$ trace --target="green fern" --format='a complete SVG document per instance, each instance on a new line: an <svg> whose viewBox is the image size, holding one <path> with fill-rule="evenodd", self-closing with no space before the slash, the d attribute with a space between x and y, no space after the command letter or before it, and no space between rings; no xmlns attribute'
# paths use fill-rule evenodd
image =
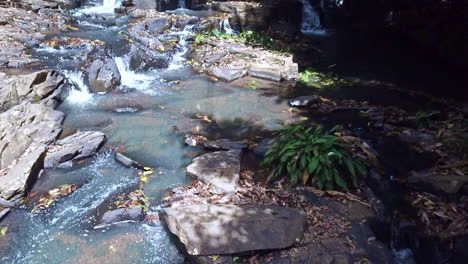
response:
<svg viewBox="0 0 468 264"><path fill-rule="evenodd" d="M286 174L290 177L292 186L299 183L306 184L314 181L320 189L332 189L336 187L347 190L350 183L354 187L359 187L359 180L361 176L365 176L367 172L365 163L361 160L354 157L350 151L351 145L340 142L338 137L333 134L337 128L325 132L321 126L311 127L307 127L302 124L286 126L285 128L275 132L276 141L274 146L266 152L263 164L272 168L271 172L269 176L269 180L282 176Z"/></svg>

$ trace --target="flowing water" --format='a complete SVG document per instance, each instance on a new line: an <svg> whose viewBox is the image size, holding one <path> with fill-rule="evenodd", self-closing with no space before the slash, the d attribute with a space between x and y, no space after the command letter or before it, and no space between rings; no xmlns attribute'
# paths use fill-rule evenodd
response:
<svg viewBox="0 0 468 264"><path fill-rule="evenodd" d="M115 61L121 74L121 84L115 91L104 94L93 94L86 85L83 72L78 66L83 50L64 47L57 50L43 45L34 51L34 55L43 60L42 68L60 70L74 86L58 109L66 114L62 136L66 136L78 130L97 130L106 133L107 141L98 157L67 168L47 169L35 185L30 196L24 204L11 212L1 225L10 227L6 237L0 241L0 263L40 264L45 263L183 263L184 259L166 229L159 222L151 224L145 222L116 224L102 229L95 229L101 215L118 195L138 189L140 184L136 170L126 168L115 161L113 157L115 151L122 152L146 166L154 168L156 172L142 188L151 201L150 212L157 212L161 204L161 199L169 188L189 184L192 179L185 174L185 168L201 150L183 144L185 132L197 132L207 122L203 120L205 116L217 122L202 129L212 138L226 137L234 139L240 139L266 129L275 129L279 127L277 120L285 120L289 115L287 103L272 95L265 96L263 91L237 87L219 82L214 82L203 76L194 75L186 64L189 40L193 33L193 26L188 26L182 31L170 33L178 36L179 42L173 55L165 57L168 61L168 68L136 73L131 70L128 55L129 47L123 36L117 32L126 29L126 25L116 26L112 9L119 3L106 0L103 5L82 8L74 12L76 31L71 31L52 37L72 37L104 41L107 49ZM62 199L45 213L31 213L32 206L37 202L40 195L61 184L76 184L79 188L71 195ZM106 23L99 23L88 17L92 12L106 17ZM193 10L190 15L198 15ZM199 12L202 17L207 12Z"/></svg>
<svg viewBox="0 0 468 264"><path fill-rule="evenodd" d="M320 17L318 13L315 9L313 5L311 4L310 0L300 0L303 5L302 14L302 18L301 31L303 34L314 35L323 35L327 33L322 27L321 24Z"/></svg>
<svg viewBox="0 0 468 264"><path fill-rule="evenodd" d="M228 18L226 18L220 21L220 27L225 34L233 34L235 33L231 26Z"/></svg>

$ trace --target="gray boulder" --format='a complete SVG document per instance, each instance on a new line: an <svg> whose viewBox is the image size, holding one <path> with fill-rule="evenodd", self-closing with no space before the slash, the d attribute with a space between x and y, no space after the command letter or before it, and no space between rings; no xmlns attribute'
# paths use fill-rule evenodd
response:
<svg viewBox="0 0 468 264"><path fill-rule="evenodd" d="M62 91L62 85L64 77L58 73L53 71L40 71L29 74L16 76L9 78L4 85L0 85L0 107L6 110L25 101L36 103L42 101L49 105L53 105L53 103L48 101L57 99Z"/></svg>
<svg viewBox="0 0 468 264"><path fill-rule="evenodd" d="M161 17L157 18L147 21L147 27L148 31L154 34L160 34L171 27L171 23L168 17Z"/></svg>
<svg viewBox="0 0 468 264"><path fill-rule="evenodd" d="M247 73L243 66L233 65L229 65L225 66L218 66L213 68L210 74L218 78L227 82L230 82L234 80L238 79L242 77Z"/></svg>
<svg viewBox="0 0 468 264"><path fill-rule="evenodd" d="M187 173L208 184L211 184L223 193L234 193L238 185L240 175L240 166L241 150L231 150L229 151L219 151L202 155L194 159L191 164L187 168Z"/></svg>
<svg viewBox="0 0 468 264"><path fill-rule="evenodd" d="M145 212L142 208L138 207L135 207L130 209L124 208L120 208L113 210L108 211L104 213L95 228L101 228L113 224L124 222L134 221L135 222L144 220L145 216Z"/></svg>
<svg viewBox="0 0 468 264"><path fill-rule="evenodd" d="M210 204L200 204L173 208L167 208L162 211L163 217L170 231L176 235L185 246L189 255L213 255L232 254L257 250L266 250L286 248L300 241L303 234L305 222L305 216L298 210L284 207L263 205L255 206L218 205Z"/></svg>
<svg viewBox="0 0 468 264"><path fill-rule="evenodd" d="M44 162L44 166L47 168L58 166L60 164L72 160L77 160L89 157L93 155L102 145L106 139L104 133L96 131L81 131L62 139L57 141L53 146L49 147L49 149Z"/></svg>
<svg viewBox="0 0 468 264"><path fill-rule="evenodd" d="M49 144L53 142L62 130L61 125L64 117L63 113L41 104L35 104L23 103L13 107L7 111L0 114L0 168L4 168L10 165L13 161L21 156L32 143Z"/></svg>
<svg viewBox="0 0 468 264"><path fill-rule="evenodd" d="M0 197L4 199L10 199L18 195L23 195L36 180L39 173L43 166L43 162L46 151L46 145L34 143L20 157L12 162L9 166L2 169L0 173Z"/></svg>
<svg viewBox="0 0 468 264"><path fill-rule="evenodd" d="M97 92L106 92L110 91L120 84L121 76L116 64L114 60L108 58L104 60L98 59L94 61L88 69L88 82L90 87L92 91Z"/></svg>

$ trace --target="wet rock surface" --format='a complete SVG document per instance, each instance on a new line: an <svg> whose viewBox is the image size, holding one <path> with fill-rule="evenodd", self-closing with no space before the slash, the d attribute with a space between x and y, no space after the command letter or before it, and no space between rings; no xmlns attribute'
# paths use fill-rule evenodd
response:
<svg viewBox="0 0 468 264"><path fill-rule="evenodd" d="M241 151L237 150L231 150L229 151L219 151L202 155L194 159L191 164L187 168L187 174L191 175L204 182L211 184L223 192L230 193L235 192L239 181Z"/></svg>
<svg viewBox="0 0 468 264"><path fill-rule="evenodd" d="M207 255L230 254L256 250L276 249L288 247L300 240L302 236L305 218L299 211L289 208L274 206L243 206L202 204L183 207L167 208L163 210L163 216L168 227L180 240L186 247L188 253L192 255Z"/></svg>
<svg viewBox="0 0 468 264"><path fill-rule="evenodd" d="M44 166L47 168L55 167L65 162L83 159L91 156L95 154L99 149L102 145L106 139L104 133L97 131L81 131L76 133L65 138L61 139L57 141L53 145L49 147L44 163Z"/></svg>
<svg viewBox="0 0 468 264"><path fill-rule="evenodd" d="M121 76L116 64L113 59L108 58L103 60L99 59L93 61L93 62L88 69L88 80L91 90L95 92L108 92L114 89L118 85L119 85L121 80Z"/></svg>
<svg viewBox="0 0 468 264"><path fill-rule="evenodd" d="M144 219L145 217L145 213L143 209L138 207L133 208L129 209L121 208L117 209L108 211L103 214L96 227L97 228L107 226L107 225L116 224L120 222L135 221L140 221Z"/></svg>

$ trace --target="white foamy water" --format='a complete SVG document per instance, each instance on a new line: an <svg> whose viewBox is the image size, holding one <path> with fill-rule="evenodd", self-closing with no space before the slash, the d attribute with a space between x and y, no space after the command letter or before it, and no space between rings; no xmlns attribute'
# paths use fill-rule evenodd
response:
<svg viewBox="0 0 468 264"><path fill-rule="evenodd" d="M73 104L85 104L90 103L93 96L93 95L89 90L88 86L84 84L84 78L82 73L80 72L64 71L64 74L69 81L73 83L76 89L72 89L69 93L68 97L65 99L69 102Z"/></svg>
<svg viewBox="0 0 468 264"><path fill-rule="evenodd" d="M320 35L324 35L328 33L322 28L319 15L312 4L311 4L310 0L300 0L303 5L302 16L301 32L304 34Z"/></svg>
<svg viewBox="0 0 468 264"><path fill-rule="evenodd" d="M231 26L228 18L226 18L220 21L220 27L225 34L234 34L234 31Z"/></svg>
<svg viewBox="0 0 468 264"><path fill-rule="evenodd" d="M176 70L181 68L184 67L186 60L186 55L188 51L187 40L189 37L193 35L193 31L194 25L186 25L183 31L174 33L174 34L179 36L178 49L178 51L174 54L172 59L168 67L168 70Z"/></svg>
<svg viewBox="0 0 468 264"><path fill-rule="evenodd" d="M90 14L110 14L114 13L114 9L120 6L121 2L117 0L103 0L103 1L102 5L98 6L86 7L76 12L75 15Z"/></svg>
<svg viewBox="0 0 468 264"><path fill-rule="evenodd" d="M121 76L121 86L129 88L137 89L137 90L152 94L156 94L158 93L155 89L150 89L153 82L158 80L154 78L151 74L147 74L137 73L130 69L130 62L129 64L130 59L127 55L123 57L115 57L114 59Z"/></svg>
<svg viewBox="0 0 468 264"><path fill-rule="evenodd" d="M186 5L185 0L179 0L179 8L185 9L186 7Z"/></svg>

